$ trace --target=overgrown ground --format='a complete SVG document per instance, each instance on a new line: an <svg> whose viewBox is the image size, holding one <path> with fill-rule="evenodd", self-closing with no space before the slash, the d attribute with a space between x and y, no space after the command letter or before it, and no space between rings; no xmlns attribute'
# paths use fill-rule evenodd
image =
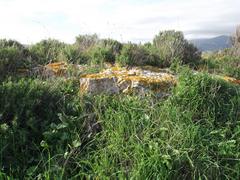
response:
<svg viewBox="0 0 240 180"><path fill-rule="evenodd" d="M59 79L53 86L51 81L45 81L24 79L15 81L10 79L4 82L0 87L1 136L0 140L1 154L0 164L1 168L1 178L59 179L80 178L96 178L101 179L110 178L114 179L118 178L151 179L240 179L240 173L240 108L240 87L218 79L213 79L209 74L201 74L195 75L188 69L183 69L180 74L179 83L173 90L173 95L165 100L156 99L153 94L145 97L122 95L109 96L105 95L92 96L78 95L78 81L68 81Z"/></svg>
<svg viewBox="0 0 240 180"><path fill-rule="evenodd" d="M234 77L239 80L239 69L240 58L236 56L230 56L223 53L223 57L219 58L214 54L201 58L196 48L187 43L179 32L170 31L162 33L155 37L153 44L138 45L134 44L123 44L110 40L104 40L96 43L96 36L79 36L74 45L68 45L52 40L43 41L27 48L14 41L0 40L0 46L0 179L240 179L240 85L225 81L211 74ZM79 93L79 73L70 71L70 76L66 78L57 77L53 78L42 78L38 76L22 76L21 72L26 72L26 69L43 65L52 61L54 62L65 58L68 63L88 65L84 73L98 72L106 62L117 63L124 66L151 65L169 68L178 74L178 84L171 89L172 95L164 99L157 97L154 93L150 93L145 96L120 94L116 95L90 95ZM167 44L174 45L173 49L168 49Z"/></svg>

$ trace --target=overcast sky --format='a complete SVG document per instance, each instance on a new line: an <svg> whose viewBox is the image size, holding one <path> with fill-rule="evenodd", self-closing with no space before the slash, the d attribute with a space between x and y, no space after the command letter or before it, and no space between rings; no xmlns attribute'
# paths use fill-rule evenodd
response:
<svg viewBox="0 0 240 180"><path fill-rule="evenodd" d="M132 41L136 42L143 41L149 41L161 30L174 29L183 31L187 38L194 38L211 37L224 34L229 35L234 31L237 24L240 24L240 0L0 0L0 38L14 39L27 44L34 43L42 39L51 38L55 38L70 43L74 42L75 38L78 34L89 34L96 33L102 38L113 38L122 41Z"/></svg>

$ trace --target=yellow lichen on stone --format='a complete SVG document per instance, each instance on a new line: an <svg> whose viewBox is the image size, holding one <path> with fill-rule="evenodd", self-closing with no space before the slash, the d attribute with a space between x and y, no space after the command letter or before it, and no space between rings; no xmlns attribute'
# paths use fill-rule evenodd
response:
<svg viewBox="0 0 240 180"><path fill-rule="evenodd" d="M66 71L68 67L67 63L63 62L57 62L55 63L51 63L46 65L45 68L52 70L56 75L63 75Z"/></svg>
<svg viewBox="0 0 240 180"><path fill-rule="evenodd" d="M85 86L89 86L89 82L93 83L97 83L101 86L103 86L97 82L103 82L106 84L109 79L110 80L115 79L116 83L112 86L116 86L116 88L118 88L120 92L132 92L134 88L135 89L141 89L142 91L153 90L156 92L162 92L168 90L168 89L176 84L176 77L173 75L169 73L163 72L158 67L158 71L155 67L155 72L144 69L145 68L134 67L130 69L119 67L112 67L110 68L105 70L99 73L95 74L89 74L81 76L82 81L81 90L84 91L89 88L85 88ZM103 90L105 88L100 87L99 88ZM94 87L98 88L95 85ZM88 81L88 83L85 82Z"/></svg>
<svg viewBox="0 0 240 180"><path fill-rule="evenodd" d="M229 82L240 85L240 80L230 77L226 76L222 77L221 78Z"/></svg>

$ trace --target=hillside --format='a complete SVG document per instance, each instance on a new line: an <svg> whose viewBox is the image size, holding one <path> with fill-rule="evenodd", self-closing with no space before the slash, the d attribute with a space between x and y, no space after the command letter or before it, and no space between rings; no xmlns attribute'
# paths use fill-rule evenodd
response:
<svg viewBox="0 0 240 180"><path fill-rule="evenodd" d="M231 47L231 43L230 36L223 35L221 36L215 37L213 38L194 39L189 41L194 44L198 49L204 52L207 51L214 51L221 50L226 48L230 48Z"/></svg>

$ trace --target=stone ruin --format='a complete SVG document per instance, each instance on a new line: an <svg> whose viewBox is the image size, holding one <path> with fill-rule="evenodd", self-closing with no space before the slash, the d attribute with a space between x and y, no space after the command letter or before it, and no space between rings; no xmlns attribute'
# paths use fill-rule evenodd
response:
<svg viewBox="0 0 240 180"><path fill-rule="evenodd" d="M130 69L117 67L112 67L99 73L95 74L90 74L82 75L80 79L80 91L83 93L98 94L105 93L109 94L128 93L132 93L145 94L151 91L158 95L163 96L168 95L170 88L176 84L176 76L168 72L161 70L157 68L148 69L144 69L136 67Z"/></svg>
<svg viewBox="0 0 240 180"><path fill-rule="evenodd" d="M130 94L135 93L144 95L148 93L148 92L152 92L156 95L162 97L169 96L171 88L177 84L177 76L168 70L150 66L138 67L133 67L129 68L125 67L112 66L108 65L105 70L101 72L93 74L84 74L87 68L87 65L80 65L68 64L64 62L56 62L58 63L53 63L42 66L37 67L31 70L31 76L35 75L46 78L52 78L59 76L67 78L69 77L68 72L67 74L68 68L74 69L76 71L80 72L80 91L82 93L94 94L99 94L103 93L108 94L116 94L123 93ZM225 76L212 75L225 80L232 83L240 85L240 80L233 78Z"/></svg>

